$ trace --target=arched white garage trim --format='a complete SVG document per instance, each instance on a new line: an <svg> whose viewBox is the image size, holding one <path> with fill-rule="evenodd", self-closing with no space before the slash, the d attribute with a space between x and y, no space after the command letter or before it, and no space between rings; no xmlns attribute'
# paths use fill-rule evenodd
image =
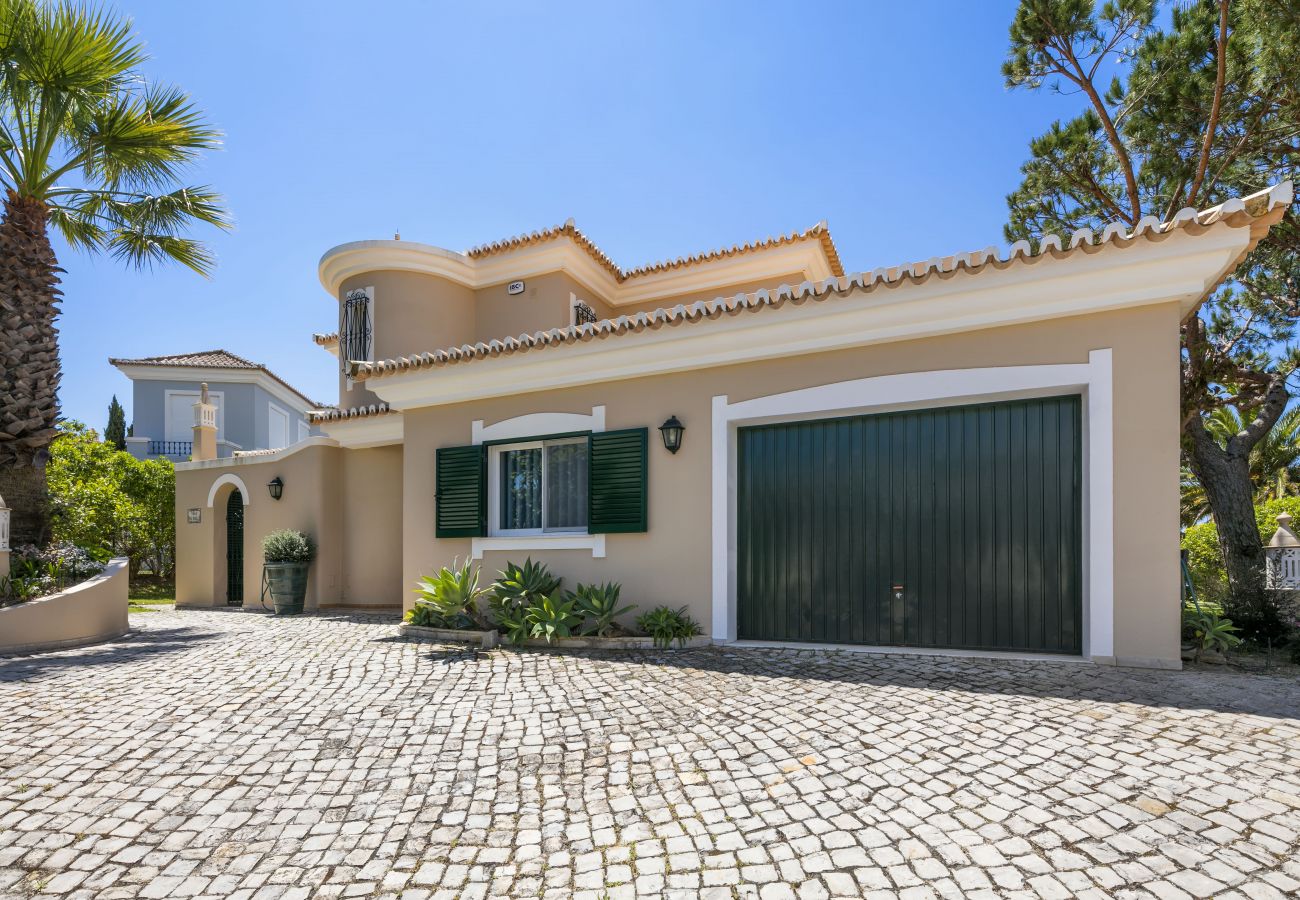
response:
<svg viewBox="0 0 1300 900"><path fill-rule="evenodd" d="M1114 664L1113 396L1111 348L1091 350L1087 363L1015 366L917 372L877 376L795 390L731 403L725 394L712 397L712 575L713 639L721 643L737 640L736 552L737 478L736 435L739 426L831 416L864 414L914 408L1080 393L1084 403L1083 432L1083 657Z"/></svg>
<svg viewBox="0 0 1300 900"><path fill-rule="evenodd" d="M244 482L234 474L227 473L220 476L211 486L207 500L207 508L213 508L217 492L224 484L232 484L240 491L244 507L250 504L251 495Z"/></svg>

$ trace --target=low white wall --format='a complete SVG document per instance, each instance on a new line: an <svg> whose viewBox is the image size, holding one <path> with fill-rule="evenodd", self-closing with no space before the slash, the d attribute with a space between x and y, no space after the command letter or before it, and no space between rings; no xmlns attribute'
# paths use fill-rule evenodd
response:
<svg viewBox="0 0 1300 900"><path fill-rule="evenodd" d="M128 631L128 560L124 557L111 560L99 575L54 595L0 609L0 654L24 653L79 646L119 637Z"/></svg>

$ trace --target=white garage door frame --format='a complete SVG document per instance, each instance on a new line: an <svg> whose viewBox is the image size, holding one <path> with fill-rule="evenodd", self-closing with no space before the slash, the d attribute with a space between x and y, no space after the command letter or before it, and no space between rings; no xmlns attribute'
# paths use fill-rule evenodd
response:
<svg viewBox="0 0 1300 900"><path fill-rule="evenodd" d="M712 397L712 638L719 643L736 641L737 428L744 426L825 417L1074 394L1083 396L1083 656L1102 663L1114 660L1114 585L1113 420L1112 351L1108 348L1090 351L1087 363L955 369L869 377L776 394L730 403L726 394Z"/></svg>

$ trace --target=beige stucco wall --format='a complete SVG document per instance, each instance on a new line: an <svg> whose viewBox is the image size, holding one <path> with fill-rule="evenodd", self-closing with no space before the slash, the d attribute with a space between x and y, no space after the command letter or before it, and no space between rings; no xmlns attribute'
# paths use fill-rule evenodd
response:
<svg viewBox="0 0 1300 900"><path fill-rule="evenodd" d="M886 374L979 367L1087 362L1089 350L1113 349L1115 649L1116 659L1162 660L1175 665L1178 658L1178 305L1169 304L808 356L782 359L405 412L403 582L470 553L469 539L440 540L434 537L434 448L470 444L472 419L490 423L533 412L589 413L594 405L606 406L606 428L651 427L648 534L608 535L606 558L594 559L589 550L485 553L484 574L492 575L509 557L543 559L571 586L574 582L612 579L624 584L623 598L644 607L657 604L686 605L707 630L711 621L710 398L723 393L735 402L805 387ZM678 455L667 454L653 429L673 413L688 427Z"/></svg>
<svg viewBox="0 0 1300 900"><path fill-rule="evenodd" d="M338 298L340 303L351 290L374 287L374 351L376 359L387 359L476 341L474 291L449 280L419 273L396 271L372 271L351 277L342 283ZM362 383L354 383L351 390L347 389L346 380L340 371L340 405L346 407L368 405L379 401Z"/></svg>
<svg viewBox="0 0 1300 900"><path fill-rule="evenodd" d="M111 561L101 574L55 595L21 604L0 609L0 654L29 652L88 644L121 636L128 631L128 561L123 557Z"/></svg>
<svg viewBox="0 0 1300 900"><path fill-rule="evenodd" d="M342 451L342 500L339 523L344 535L342 572L343 588L339 601L342 605L395 607L402 604L405 585L402 578L402 545L400 532L402 499L403 448L399 445L385 447Z"/></svg>
<svg viewBox="0 0 1300 900"><path fill-rule="evenodd" d="M217 465L177 469L177 606L224 606L226 602L225 519L227 499L236 486L225 483L218 488L211 509L206 504L212 486L226 474L237 476L247 486L249 503L244 508L244 607L258 608L262 567L261 540L272 530L289 527L309 534L318 542L318 553L309 573L306 607L363 606L392 607L401 604L401 545L398 533L402 488L402 447L396 446L350 451L321 441L289 451L272 459L221 460ZM265 484L277 476L285 482L281 500L271 500ZM201 523L189 524L186 513L189 508L201 509Z"/></svg>
<svg viewBox="0 0 1300 900"><path fill-rule="evenodd" d="M374 288L375 359L386 359L567 326L571 323L570 305L573 295L591 305L599 318L608 318L766 289L773 290L783 284L798 285L806 276L797 272L613 308L598 294L563 271L525 278L525 292L509 296L506 283L473 290L436 276L400 271L377 270L349 277L342 283L338 297L340 303L352 289ZM339 372L339 405L346 408L382 402L362 381L348 386L346 377Z"/></svg>

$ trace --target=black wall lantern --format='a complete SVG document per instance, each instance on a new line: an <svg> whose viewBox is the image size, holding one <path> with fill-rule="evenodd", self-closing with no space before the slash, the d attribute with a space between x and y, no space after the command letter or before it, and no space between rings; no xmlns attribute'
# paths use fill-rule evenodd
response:
<svg viewBox="0 0 1300 900"><path fill-rule="evenodd" d="M680 448L684 431L684 427L674 414L659 427L665 448L674 455Z"/></svg>
<svg viewBox="0 0 1300 900"><path fill-rule="evenodd" d="M266 484L269 492L272 499L277 501L281 499L283 492L284 482L278 475Z"/></svg>

